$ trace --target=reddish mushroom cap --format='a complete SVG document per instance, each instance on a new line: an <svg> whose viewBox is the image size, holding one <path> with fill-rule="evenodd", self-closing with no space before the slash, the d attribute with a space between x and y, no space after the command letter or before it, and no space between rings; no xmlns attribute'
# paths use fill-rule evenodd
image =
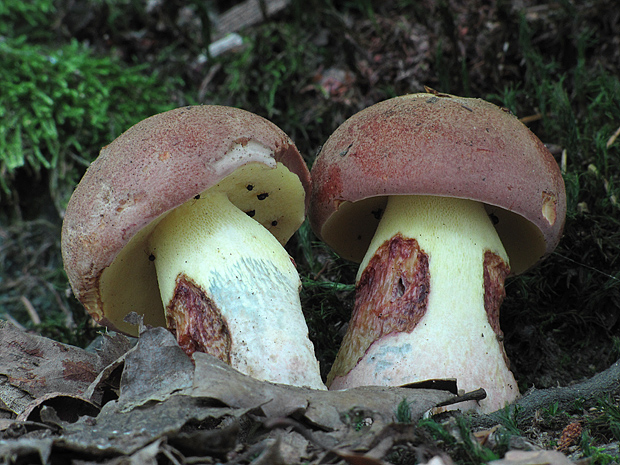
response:
<svg viewBox="0 0 620 465"><path fill-rule="evenodd" d="M342 124L332 135L323 147L312 169L313 188L309 216L314 232L346 259L360 262L369 245L389 195L433 195L469 199L484 203L510 258L513 273L518 274L529 268L555 248L561 236L566 212L566 201L564 183L557 163L549 151L532 132L508 111L483 100L444 95L413 94L383 101L357 113Z"/></svg>
<svg viewBox="0 0 620 465"><path fill-rule="evenodd" d="M133 268L132 258L137 253L149 254L134 244L134 255L125 257L127 271L122 276L104 278L115 281L110 288L129 280L135 285L131 302L110 313L108 303L116 298L113 290L102 296L101 286L102 274L131 240L144 228L156 219L211 187L240 167L253 162L274 166L279 161L298 176L306 193L305 202L309 201L310 179L306 165L290 138L274 124L259 116L243 110L220 106L190 106L158 114L138 123L101 150L99 157L92 163L73 194L67 207L62 230L62 248L65 270L75 294L96 321L111 328L135 334L135 329L121 320L128 312L136 311L145 315L145 324L164 325L163 307L160 301L154 266L148 267L148 260L142 260L139 267ZM271 232L282 242L286 242L303 221L303 215L286 228ZM254 154L233 149L251 143L262 148ZM143 272L149 273L148 279L140 277Z"/></svg>

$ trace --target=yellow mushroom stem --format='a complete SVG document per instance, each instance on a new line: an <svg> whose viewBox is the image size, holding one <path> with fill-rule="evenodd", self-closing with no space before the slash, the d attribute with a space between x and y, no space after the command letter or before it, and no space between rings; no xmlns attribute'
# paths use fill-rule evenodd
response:
<svg viewBox="0 0 620 465"><path fill-rule="evenodd" d="M300 279L291 258L275 237L261 225L231 203L225 193L215 192L203 194L172 211L157 226L150 238L151 259L155 261L156 271L168 326L175 334L180 345L189 354L198 351L209 353L230 364L233 368L256 378L273 382L324 389L299 299Z"/></svg>
<svg viewBox="0 0 620 465"><path fill-rule="evenodd" d="M499 327L499 308L504 296L504 279L509 273L508 256L483 205L469 200L429 196L391 196L357 276L355 308L346 334L328 379L329 389L340 389L363 385L399 385L428 379L456 378L459 388L466 391L484 388L488 397L481 402L480 411L494 411L519 396L517 385L509 368L502 341L503 335Z"/></svg>

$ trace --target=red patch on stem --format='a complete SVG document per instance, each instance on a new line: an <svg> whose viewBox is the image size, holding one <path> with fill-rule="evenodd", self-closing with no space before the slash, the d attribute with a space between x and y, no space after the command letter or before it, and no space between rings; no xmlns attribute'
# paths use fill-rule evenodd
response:
<svg viewBox="0 0 620 465"><path fill-rule="evenodd" d="M371 345L380 338L391 333L412 332L426 312L430 282L428 255L422 251L415 239L405 239L398 233L379 247L369 262L356 286L356 299L355 306L348 329L328 380L328 385L334 377L346 374L356 365Z"/></svg>
<svg viewBox="0 0 620 465"><path fill-rule="evenodd" d="M505 279L510 273L510 268L499 255L487 250L484 256L484 305L489 323L496 335L503 353L503 332L501 331L499 319L500 308L506 294L504 284ZM506 362L509 367L509 362L505 353L504 358Z"/></svg>
<svg viewBox="0 0 620 465"><path fill-rule="evenodd" d="M224 318L215 304L207 295L204 290L194 283L186 276L181 274L177 277L174 295L166 310L167 325L171 332L175 335L180 347L189 355L197 351L212 355L225 362L230 364L231 336Z"/></svg>

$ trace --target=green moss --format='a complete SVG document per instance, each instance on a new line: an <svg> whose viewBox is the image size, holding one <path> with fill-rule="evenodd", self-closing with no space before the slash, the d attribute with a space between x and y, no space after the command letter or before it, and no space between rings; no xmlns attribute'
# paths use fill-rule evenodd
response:
<svg viewBox="0 0 620 465"><path fill-rule="evenodd" d="M49 172L50 186L56 206L61 209L84 169L97 154L98 149L136 122L155 113L172 108L170 97L174 81L165 82L155 73L149 74L144 66L127 66L110 57L99 57L77 41L55 47L30 43L25 35L0 41L0 56L4 65L0 68L0 134L0 197L11 198L13 179L16 171L23 169L36 173L45 170Z"/></svg>

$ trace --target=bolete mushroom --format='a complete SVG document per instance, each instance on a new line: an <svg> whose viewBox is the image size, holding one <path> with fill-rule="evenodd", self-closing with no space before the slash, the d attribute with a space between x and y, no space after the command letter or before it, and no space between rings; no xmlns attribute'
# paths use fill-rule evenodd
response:
<svg viewBox="0 0 620 465"><path fill-rule="evenodd" d="M312 168L313 188L309 215L314 232L344 258L361 263L356 280L356 300L351 320L327 382L330 390L365 385L399 385L434 378L456 378L462 390L486 389L487 397L478 408L491 412L514 400L520 394L503 347L503 335L499 323L499 308L505 295L504 280L510 274L521 274L551 252L557 245L563 229L566 206L564 183L556 161L540 140L511 113L484 100L426 93L398 97L375 104L348 119L333 133L320 152Z"/></svg>
<svg viewBox="0 0 620 465"><path fill-rule="evenodd" d="M68 203L62 229L62 247L65 269L74 293L97 322L112 329L136 336L138 329L123 320L132 311L144 316L144 324L169 327L187 354L199 351L210 353L244 373L263 380L324 389L299 299L300 279L292 260L283 246L304 220L310 181L308 168L290 138L274 124L248 111L222 106L192 106L164 112L139 122L101 150L99 157L92 163Z"/></svg>

